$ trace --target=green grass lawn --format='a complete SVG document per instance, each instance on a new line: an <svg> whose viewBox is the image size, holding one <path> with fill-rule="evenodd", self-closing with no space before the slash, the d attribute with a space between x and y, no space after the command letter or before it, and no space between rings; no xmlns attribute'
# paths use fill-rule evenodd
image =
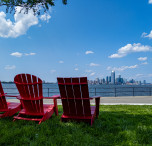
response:
<svg viewBox="0 0 152 146"><path fill-rule="evenodd" d="M70 145L68 146L75 145L123 145L143 145L152 144L152 106L145 106L123 105L104 105L100 107L100 114L98 119L96 119L92 127L85 123L81 123L71 122L63 123L59 120L62 114L62 106L59 106L59 116L52 115L53 117L39 125L35 122L31 121L16 120L14 123L12 117L10 118L0 119L0 145Z"/></svg>

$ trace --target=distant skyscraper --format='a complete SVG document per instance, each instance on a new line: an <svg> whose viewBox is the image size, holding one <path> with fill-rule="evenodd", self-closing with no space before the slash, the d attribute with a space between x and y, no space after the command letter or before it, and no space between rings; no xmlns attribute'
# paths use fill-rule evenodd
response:
<svg viewBox="0 0 152 146"><path fill-rule="evenodd" d="M114 84L115 84L115 71L112 71L111 74L111 83Z"/></svg>
<svg viewBox="0 0 152 146"><path fill-rule="evenodd" d="M108 76L106 78L106 84L108 84L109 83Z"/></svg>
<svg viewBox="0 0 152 146"><path fill-rule="evenodd" d="M108 77L109 83L111 83L111 76Z"/></svg>
<svg viewBox="0 0 152 146"><path fill-rule="evenodd" d="M105 79L103 77L103 84L105 84Z"/></svg>
<svg viewBox="0 0 152 146"><path fill-rule="evenodd" d="M98 84L100 83L100 79L98 78L97 77L95 81L97 85Z"/></svg>

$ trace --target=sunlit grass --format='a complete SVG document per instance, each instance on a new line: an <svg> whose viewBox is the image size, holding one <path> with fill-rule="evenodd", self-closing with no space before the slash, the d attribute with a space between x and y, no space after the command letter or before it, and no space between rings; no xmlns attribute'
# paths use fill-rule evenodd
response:
<svg viewBox="0 0 152 146"><path fill-rule="evenodd" d="M10 118L0 119L0 145L141 145L152 144L152 106L148 106L116 105L104 105L100 107L100 114L98 119L96 119L92 127L86 123L82 123L72 122L63 123L59 120L62 114L62 106L59 106L59 115L57 118L54 114L52 118L44 122L39 125L36 122L30 121L17 120L13 123L13 117Z"/></svg>

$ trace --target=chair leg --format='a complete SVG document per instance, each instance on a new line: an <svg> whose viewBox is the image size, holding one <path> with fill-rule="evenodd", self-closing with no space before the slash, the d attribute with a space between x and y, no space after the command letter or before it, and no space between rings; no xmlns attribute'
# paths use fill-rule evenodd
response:
<svg viewBox="0 0 152 146"><path fill-rule="evenodd" d="M41 124L43 122L41 121L38 123Z"/></svg>
<svg viewBox="0 0 152 146"><path fill-rule="evenodd" d="M54 110L56 115L58 116L58 108L57 103L57 99L54 99Z"/></svg>
<svg viewBox="0 0 152 146"><path fill-rule="evenodd" d="M96 116L98 119L99 111L100 99L101 98L97 98L95 99L96 107Z"/></svg>

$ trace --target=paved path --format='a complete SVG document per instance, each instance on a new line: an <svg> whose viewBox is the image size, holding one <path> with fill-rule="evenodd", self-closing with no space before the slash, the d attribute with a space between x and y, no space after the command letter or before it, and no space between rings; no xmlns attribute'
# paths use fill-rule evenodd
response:
<svg viewBox="0 0 152 146"><path fill-rule="evenodd" d="M121 105L119 104L128 105L152 105L152 96L126 96L124 97L101 97L100 104L103 105ZM47 99L48 100L44 100L44 103L53 103L53 100ZM7 101L18 102L20 101L16 99L7 99ZM60 99L59 101L58 99L58 105L61 105L62 104ZM94 100L91 100L91 103L94 104Z"/></svg>

